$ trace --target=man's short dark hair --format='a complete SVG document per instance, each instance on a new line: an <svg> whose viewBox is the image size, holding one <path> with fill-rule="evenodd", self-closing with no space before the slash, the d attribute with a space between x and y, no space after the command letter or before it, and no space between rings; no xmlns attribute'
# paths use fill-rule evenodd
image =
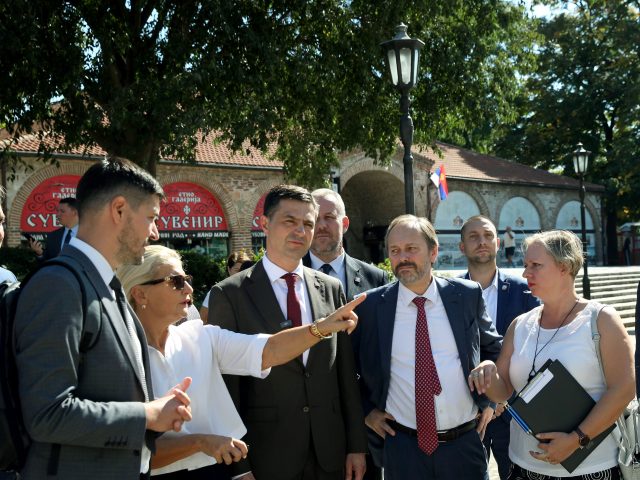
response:
<svg viewBox="0 0 640 480"><path fill-rule="evenodd" d="M59 204L64 204L76 210L78 209L77 204L78 203L75 197L66 197L62 198L59 202Z"/></svg>
<svg viewBox="0 0 640 480"><path fill-rule="evenodd" d="M489 222L493 226L497 236L497 229L494 222L488 217L484 215L476 215L467 219L463 224L460 231L461 241L464 241L464 232L468 224L474 221L481 220L482 220Z"/></svg>
<svg viewBox="0 0 640 480"><path fill-rule="evenodd" d="M318 212L318 206L310 192L305 188L293 185L278 185L270 190L265 198L264 209L264 215L271 219L271 217L282 200L294 200L299 201L313 205L314 210Z"/></svg>
<svg viewBox="0 0 640 480"><path fill-rule="evenodd" d="M161 201L165 197L162 187L149 173L126 159L115 157L111 157L91 166L80 180L76 192L77 207L80 219L86 213L99 210L107 204L115 197L120 195L124 196L132 208L136 209L152 195L156 195Z"/></svg>

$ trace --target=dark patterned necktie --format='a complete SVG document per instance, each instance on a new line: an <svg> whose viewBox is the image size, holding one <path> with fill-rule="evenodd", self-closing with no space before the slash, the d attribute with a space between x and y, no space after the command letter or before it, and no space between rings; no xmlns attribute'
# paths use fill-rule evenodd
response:
<svg viewBox="0 0 640 480"><path fill-rule="evenodd" d="M333 270L331 265L324 263L320 268L321 271L327 275L331 275L332 270Z"/></svg>
<svg viewBox="0 0 640 480"><path fill-rule="evenodd" d="M295 327L301 326L302 322L301 315L301 309L299 301L295 291L295 284L298 277L295 273L287 273L281 277L286 281L288 289L287 296L287 318L292 322L292 326Z"/></svg>
<svg viewBox="0 0 640 480"><path fill-rule="evenodd" d="M416 412L417 432L419 448L430 456L438 446L438 442L435 411L435 396L441 393L442 389L433 358L431 347L426 314L424 306L426 301L425 297L414 297L413 302L417 307L415 354L415 390Z"/></svg>
<svg viewBox="0 0 640 480"><path fill-rule="evenodd" d="M126 299L120 282L116 276L114 276L109 285L114 290L116 298L116 303L125 323L128 332L131 338L131 342L135 357L136 364L144 393L145 401L150 401L146 383L146 379L140 341L136 333L133 319L128 311Z"/></svg>
<svg viewBox="0 0 640 480"><path fill-rule="evenodd" d="M71 238L72 238L72 230L70 229L68 229L64 240L64 245L68 244L69 243Z"/></svg>

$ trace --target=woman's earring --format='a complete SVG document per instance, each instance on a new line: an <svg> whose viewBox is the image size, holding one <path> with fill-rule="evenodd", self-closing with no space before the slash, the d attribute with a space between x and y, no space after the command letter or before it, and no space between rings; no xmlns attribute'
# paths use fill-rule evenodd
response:
<svg viewBox="0 0 640 480"><path fill-rule="evenodd" d="M146 309L146 304L142 304L141 307L143 310Z"/></svg>

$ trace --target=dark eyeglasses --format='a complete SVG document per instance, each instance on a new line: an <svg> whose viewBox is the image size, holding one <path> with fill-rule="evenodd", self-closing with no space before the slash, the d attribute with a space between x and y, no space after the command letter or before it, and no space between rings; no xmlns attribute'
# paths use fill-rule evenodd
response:
<svg viewBox="0 0 640 480"><path fill-rule="evenodd" d="M159 284L165 282L169 282L172 284L172 288L176 290L184 290L186 283L192 284L193 277L190 275L182 275L176 274L174 275L170 275L160 279L152 280L143 283L140 285L154 285Z"/></svg>

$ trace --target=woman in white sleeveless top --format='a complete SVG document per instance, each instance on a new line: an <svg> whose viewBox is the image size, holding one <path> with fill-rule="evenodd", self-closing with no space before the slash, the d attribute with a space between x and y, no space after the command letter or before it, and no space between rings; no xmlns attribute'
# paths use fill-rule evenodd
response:
<svg viewBox="0 0 640 480"><path fill-rule="evenodd" d="M621 478L617 463L617 445L611 434L570 474L559 464L575 451L612 425L635 394L633 347L622 321L615 310L579 297L574 288L575 278L583 264L582 245L577 236L569 231L549 231L536 234L526 239L523 245L525 252L524 275L532 293L543 301L543 305L517 318L506 332L501 353L496 364L484 360L469 376L470 388L486 394L492 401L505 402L514 391L519 392L548 359L558 359L597 403L584 420L571 433L549 432L538 435L538 439L550 442L542 444L526 433L512 420L509 454L513 464L508 480L533 479L542 480L555 478L614 479ZM600 345L605 375L602 376L591 334L591 319L596 317L601 339Z"/></svg>

